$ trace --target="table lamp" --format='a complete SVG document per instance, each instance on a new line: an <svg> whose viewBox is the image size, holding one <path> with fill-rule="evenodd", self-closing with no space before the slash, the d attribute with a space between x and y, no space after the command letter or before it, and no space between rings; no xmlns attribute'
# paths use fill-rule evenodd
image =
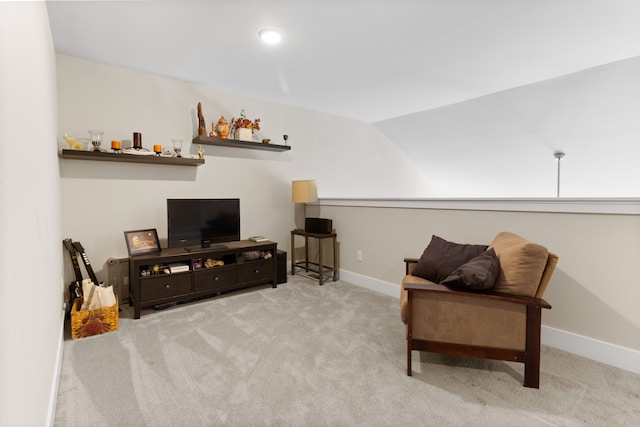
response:
<svg viewBox="0 0 640 427"><path fill-rule="evenodd" d="M297 229L303 229L306 216L306 203L317 201L317 188L315 180L297 180L292 182L292 202L298 204L303 204L301 211L296 208L294 221Z"/></svg>

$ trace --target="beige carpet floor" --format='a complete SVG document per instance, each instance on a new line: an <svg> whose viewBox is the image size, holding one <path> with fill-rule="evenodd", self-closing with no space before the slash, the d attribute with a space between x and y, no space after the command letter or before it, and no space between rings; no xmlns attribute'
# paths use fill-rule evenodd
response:
<svg viewBox="0 0 640 427"><path fill-rule="evenodd" d="M289 276L289 281L276 289L264 286L159 311L145 310L141 319L133 321L130 307L123 307L118 331L83 339L65 341L55 421L55 426L516 426L640 426L640 376L545 346L541 358L541 388L537 390L522 387L523 368L522 364L414 353L414 377L405 375L405 329L399 318L398 300L340 281L319 286L308 278Z"/></svg>

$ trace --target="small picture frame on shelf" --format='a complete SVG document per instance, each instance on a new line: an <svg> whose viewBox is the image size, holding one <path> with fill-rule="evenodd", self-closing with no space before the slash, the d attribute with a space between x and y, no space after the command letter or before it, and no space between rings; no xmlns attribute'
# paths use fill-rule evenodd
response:
<svg viewBox="0 0 640 427"><path fill-rule="evenodd" d="M140 255L160 252L161 250L159 241L156 229L147 229L143 230L125 231L124 234L129 256L135 256Z"/></svg>
<svg viewBox="0 0 640 427"><path fill-rule="evenodd" d="M192 260L192 270L198 270L202 268L202 260L201 258L197 258Z"/></svg>

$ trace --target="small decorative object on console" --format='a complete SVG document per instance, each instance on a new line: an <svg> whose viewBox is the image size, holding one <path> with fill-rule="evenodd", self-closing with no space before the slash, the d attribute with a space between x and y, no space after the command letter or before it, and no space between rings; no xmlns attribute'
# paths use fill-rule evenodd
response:
<svg viewBox="0 0 640 427"><path fill-rule="evenodd" d="M254 242L262 242L270 240L265 237L261 236L251 236L253 237L249 237L249 241L250 240Z"/></svg>
<svg viewBox="0 0 640 427"><path fill-rule="evenodd" d="M263 253L260 251L248 251L242 253L243 258L247 260L256 260L262 257Z"/></svg>
<svg viewBox="0 0 640 427"><path fill-rule="evenodd" d="M130 256L134 256L139 255L160 252L160 245L156 229L149 229L145 230L125 231L124 233L128 251Z"/></svg>
<svg viewBox="0 0 640 427"><path fill-rule="evenodd" d="M189 265L185 263L172 263L168 265L169 269L169 270L172 274L182 272L189 271Z"/></svg>
<svg viewBox="0 0 640 427"><path fill-rule="evenodd" d="M209 258L205 261L204 266L207 268L212 268L218 266L222 266L224 265L224 261L222 260L217 260L210 258Z"/></svg>

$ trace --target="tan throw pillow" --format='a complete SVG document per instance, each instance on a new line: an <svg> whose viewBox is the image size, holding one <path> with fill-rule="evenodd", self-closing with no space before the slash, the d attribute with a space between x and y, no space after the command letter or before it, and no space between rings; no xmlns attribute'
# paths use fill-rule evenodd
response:
<svg viewBox="0 0 640 427"><path fill-rule="evenodd" d="M546 248L540 245L523 240L513 245L499 248L496 245L495 249L500 262L500 271L493 290L499 292L534 297L541 280L542 275L547 262L548 252Z"/></svg>

